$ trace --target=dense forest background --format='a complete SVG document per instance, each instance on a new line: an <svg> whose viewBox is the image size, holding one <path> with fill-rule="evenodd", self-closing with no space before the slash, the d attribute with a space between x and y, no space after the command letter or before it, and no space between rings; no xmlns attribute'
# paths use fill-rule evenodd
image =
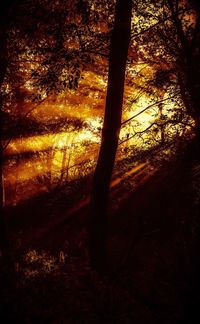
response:
<svg viewBox="0 0 200 324"><path fill-rule="evenodd" d="M0 249L2 309L8 322L19 323L193 323L198 314L199 266L200 142L200 3L194 0L93 0L10 0L1 4L0 37L0 62L1 166L0 189L1 205L0 228Z"/></svg>

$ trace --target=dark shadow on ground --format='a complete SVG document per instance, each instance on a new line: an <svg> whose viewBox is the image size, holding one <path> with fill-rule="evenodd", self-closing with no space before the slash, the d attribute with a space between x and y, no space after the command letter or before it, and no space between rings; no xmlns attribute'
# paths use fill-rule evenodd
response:
<svg viewBox="0 0 200 324"><path fill-rule="evenodd" d="M120 323L155 324L198 323L200 320L198 311L200 282L199 275L200 268L199 251L200 163L190 147L175 160L162 167L155 175L146 182L140 185L137 190L128 194L126 199L117 211L110 214L108 228L108 275L103 278L99 277L90 267L87 251L87 238L85 224L87 217L87 208L69 222L62 222L43 235L38 236L35 240L25 240L15 247L14 261L16 273L15 283L11 289L5 282L1 285L2 296L1 311L5 313L7 323L88 323ZM26 227L26 238L30 228Z"/></svg>

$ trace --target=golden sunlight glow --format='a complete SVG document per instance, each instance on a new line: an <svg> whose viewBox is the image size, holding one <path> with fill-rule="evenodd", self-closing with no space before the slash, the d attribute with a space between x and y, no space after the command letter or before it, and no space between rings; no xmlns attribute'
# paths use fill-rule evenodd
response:
<svg viewBox="0 0 200 324"><path fill-rule="evenodd" d="M99 136L88 130L83 129L83 130L66 133L67 132L36 136L20 139L13 139L7 148L5 154L9 158L4 164L4 184L6 196L6 204L15 204L22 200L27 199L43 191L48 191L55 181L62 181L62 179L72 179L80 176L80 172L86 172L84 170L86 165L90 165L96 158L98 151ZM94 125L100 125L97 119L94 123L90 123ZM90 145L84 145L84 141L88 141ZM49 182L44 180L49 178ZM19 157L16 160L15 156Z"/></svg>
<svg viewBox="0 0 200 324"><path fill-rule="evenodd" d="M87 7L84 2L70 0L65 9L67 14L57 23L57 6L61 9L59 0L54 3L52 25L46 26L46 22L38 21L38 30L32 34L37 37L31 43L29 37L23 37L23 28L13 25L8 31L8 67L2 88L3 96L3 118L5 117L3 141L4 148L3 179L6 206L13 206L38 195L61 187L68 190L81 179L85 180L94 170L99 152L106 100L109 64L112 60L108 58L114 15L112 10L114 3L105 2L105 7L91 0L88 4L91 8ZM184 114L180 81L187 76L186 69L182 73L179 66L180 79L177 70L177 63L180 59L179 55L183 50L173 27L173 16L169 6L149 2L147 6L142 0L133 10L131 35L126 67L122 115L122 121L116 158L118 166L123 166L117 179L112 179L111 188L118 185L126 177L137 176L137 172L143 172L146 167L151 168L149 161L144 157L149 148L162 147L168 142L186 134L190 126L184 124L188 115ZM188 41L192 39L197 19L195 11L187 8L187 0L180 0L176 9L180 9L180 26ZM41 257L34 250L28 257L33 261ZM135 153L139 152L138 164L128 165L129 161L136 161ZM107 107L114 111L116 106ZM169 40L174 40L169 47ZM12 53L15 48L14 61ZM88 20L92 17L91 25Z"/></svg>
<svg viewBox="0 0 200 324"><path fill-rule="evenodd" d="M12 139L5 152L4 175L5 199L6 205L13 205L39 194L50 190L55 186L87 174L94 168L98 153L101 133L105 103L107 77L103 76L91 71L85 71L79 85L78 91L73 90L69 91L65 94L61 94L56 97L50 97L39 104L24 104L22 108L22 116L29 112L27 119L34 120L39 124L62 121L68 124L68 120L75 123L76 121L85 123L78 129L72 127L67 131L62 131L55 133L44 134ZM123 149L132 145L136 146L141 145L139 141L132 136L135 132L142 132L155 120L155 116L158 112L158 107L155 106L140 114L141 111L152 103L151 99L146 95L140 93L140 87L144 86L144 81L141 76L152 78L154 72L152 67L144 65L140 71L141 77L133 77L134 81L139 85L135 88L131 85L126 85L124 93L123 122L128 119L137 114L139 115L123 126L120 133L120 141L128 140L122 146L122 151L117 152L117 158L121 160L124 156ZM133 98L134 96L138 99L127 107L128 98ZM31 89L31 84L27 80L26 87Z"/></svg>

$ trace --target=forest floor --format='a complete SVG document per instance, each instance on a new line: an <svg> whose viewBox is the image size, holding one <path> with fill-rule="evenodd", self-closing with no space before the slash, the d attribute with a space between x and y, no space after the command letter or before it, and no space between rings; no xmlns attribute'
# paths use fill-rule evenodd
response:
<svg viewBox="0 0 200 324"><path fill-rule="evenodd" d="M165 165L159 170L146 169L142 166L137 180L138 186L132 190L123 179L115 181L109 210L108 235L108 274L101 278L90 266L87 250L86 220L87 216L87 194L81 192L67 202L64 195L53 193L50 200L41 199L23 207L9 211L7 215L12 245L14 272L7 271L0 286L2 296L0 311L5 317L4 323L52 323L81 324L150 323L154 324L199 323L200 259L199 249L200 245L200 163L189 149L173 161ZM126 187L120 195L121 186ZM74 207L74 201L81 201ZM68 203L68 212L64 209Z"/></svg>

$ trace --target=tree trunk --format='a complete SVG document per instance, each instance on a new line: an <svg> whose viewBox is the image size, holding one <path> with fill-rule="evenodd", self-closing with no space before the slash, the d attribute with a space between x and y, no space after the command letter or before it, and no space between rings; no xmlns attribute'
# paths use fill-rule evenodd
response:
<svg viewBox="0 0 200 324"><path fill-rule="evenodd" d="M2 140L3 120L3 109L2 84L3 84L7 69L7 61L8 57L7 52L7 33L8 27L11 21L17 7L22 0L9 0L0 2L0 132L1 136L0 141L0 264L2 261L2 264L7 263L9 269L10 267L10 261L11 259L8 252L9 248L9 243L7 235L6 228L4 210L4 204L3 171L3 144Z"/></svg>
<svg viewBox="0 0 200 324"><path fill-rule="evenodd" d="M4 202L3 183L3 144L2 140L3 118L3 114L2 107L3 103L2 96L2 92L0 88L0 131L1 135L0 142L0 253L3 254L7 246L7 241L5 225L4 212ZM0 86L1 88L4 79L7 67L7 50L6 33L3 29L0 32Z"/></svg>
<svg viewBox="0 0 200 324"><path fill-rule="evenodd" d="M178 36L181 41L182 51L181 63L179 67L178 79L179 83L181 96L187 110L187 112L193 119L195 123L195 127L196 141L199 142L199 149L200 147L200 104L199 100L200 88L200 53L199 49L200 39L200 7L197 3L197 1L193 0L192 2L197 14L196 22L192 39L189 43L185 36L178 16L174 19L177 30Z"/></svg>
<svg viewBox="0 0 200 324"><path fill-rule="evenodd" d="M97 271L102 273L106 271L106 214L109 191L109 187L118 145L119 134L121 126L121 121L125 76L126 64L130 39L131 33L131 22L132 0L117 0L115 12L115 18L114 27L111 39L109 62L109 70L106 103L100 150L96 167L94 174L90 213L89 230L89 249L91 261L91 264Z"/></svg>

